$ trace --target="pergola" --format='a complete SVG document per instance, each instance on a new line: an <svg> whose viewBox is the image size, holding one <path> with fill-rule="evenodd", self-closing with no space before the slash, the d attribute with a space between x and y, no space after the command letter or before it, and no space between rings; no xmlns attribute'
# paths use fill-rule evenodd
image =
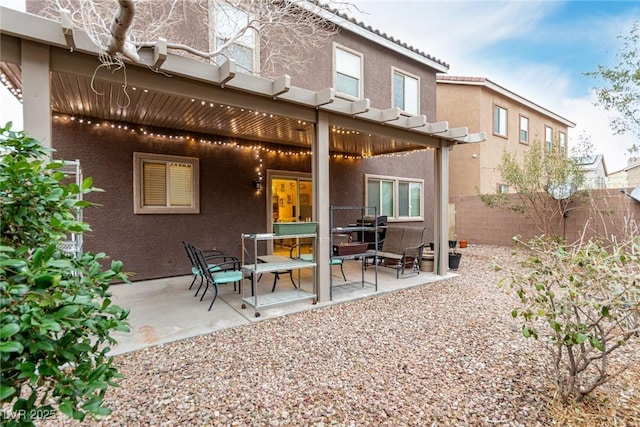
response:
<svg viewBox="0 0 640 427"><path fill-rule="evenodd" d="M61 114L206 134L230 136L310 149L312 156L312 169L314 220L318 222L318 283L329 283L330 267L327 257L330 252L329 207L329 153L362 156L368 156L432 148L435 154L434 237L439 249L436 255L435 273L445 275L448 268L448 152L457 144L481 142L485 139L485 133L469 134L467 127L449 128L447 122L428 123L425 115L405 116L397 108L381 109L371 108L369 98L350 101L338 98L331 88L315 92L291 85L289 75L270 79L236 72L233 60L218 66L169 53L161 40L152 48L140 50L142 64L127 63L126 74L97 67L100 52L85 33L72 26L64 16L60 22L0 7L0 69L12 86L21 89L24 112L24 127L29 134L50 146L52 139L52 111ZM123 108L123 87L125 83L130 88L127 108ZM319 300L328 300L328 289L320 289ZM219 108L220 104L236 108Z"/></svg>

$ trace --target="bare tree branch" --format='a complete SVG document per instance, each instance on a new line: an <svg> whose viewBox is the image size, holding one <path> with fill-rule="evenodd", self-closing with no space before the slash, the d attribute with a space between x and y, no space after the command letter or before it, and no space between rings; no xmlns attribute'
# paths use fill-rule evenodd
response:
<svg viewBox="0 0 640 427"><path fill-rule="evenodd" d="M313 60L315 50L325 45L338 32L338 27L322 18L318 13L324 6L301 0L118 0L115 8L113 0L56 0L56 2L46 2L41 14L58 19L62 10L68 10L73 23L88 33L91 38L104 53L102 60L105 66L117 65L124 66L123 58L140 63L138 49L153 47L160 36L167 40L167 47L176 53L220 64L223 58L233 57L240 45L252 50L259 65L244 71L272 77L292 66L299 70L305 70ZM348 2L335 1L328 4L344 9L352 8Z"/></svg>

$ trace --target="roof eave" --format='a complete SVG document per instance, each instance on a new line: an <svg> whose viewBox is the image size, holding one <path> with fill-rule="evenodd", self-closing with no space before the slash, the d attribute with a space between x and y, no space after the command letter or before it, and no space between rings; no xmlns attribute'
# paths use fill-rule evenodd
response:
<svg viewBox="0 0 640 427"><path fill-rule="evenodd" d="M389 39L375 33L322 7L311 2L307 1L302 1L297 5L317 14L322 18L338 26L359 36L425 65L440 73L446 73L449 69L448 65L420 54Z"/></svg>
<svg viewBox="0 0 640 427"><path fill-rule="evenodd" d="M577 124L537 104L501 86L486 78L479 80L456 80L448 78L447 79L437 78L437 84L453 84L485 87L511 99L560 122L570 128L574 128Z"/></svg>

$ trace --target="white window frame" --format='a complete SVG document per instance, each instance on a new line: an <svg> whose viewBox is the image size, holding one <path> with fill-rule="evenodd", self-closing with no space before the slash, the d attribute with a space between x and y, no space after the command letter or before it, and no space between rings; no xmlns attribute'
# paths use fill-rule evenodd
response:
<svg viewBox="0 0 640 427"><path fill-rule="evenodd" d="M133 177L134 211L135 214L200 214L199 195L199 158L165 155L149 153L134 152L133 157ZM143 171L143 166L145 162L170 164L171 163L177 163L191 166L192 173L191 180L191 204L188 206L171 206L168 201L166 206L144 206ZM170 192L170 184L167 180L167 195L169 196ZM166 198L170 201L170 196Z"/></svg>
<svg viewBox="0 0 640 427"><path fill-rule="evenodd" d="M399 107L404 113L416 115L420 114L420 77L397 68L392 67L391 80L392 78L392 89L391 98L393 107ZM395 83L396 74L404 78L403 105L396 105L395 94L396 90ZM416 89L415 94L407 93L407 87L406 82L408 79L416 81ZM415 104L415 109L407 109L407 99L412 99L413 97Z"/></svg>
<svg viewBox="0 0 640 427"><path fill-rule="evenodd" d="M519 135L519 142L524 144L528 144L529 142L529 134L530 136L529 127L529 118L525 116L521 115L520 114ZM527 125L523 127L523 120L524 120L526 124ZM524 135L524 139L523 136L523 132L525 132Z"/></svg>
<svg viewBox="0 0 640 427"><path fill-rule="evenodd" d="M332 69L333 87L336 91L336 95L351 100L355 100L363 98L364 62L363 54L347 47L346 47L333 42L333 65ZM358 80L358 94L354 95L338 91L338 65L337 52L340 51L358 58L360 63L359 76L342 73L347 76Z"/></svg>
<svg viewBox="0 0 640 427"><path fill-rule="evenodd" d="M364 195L365 204L368 204L369 197L368 190L370 180L393 182L393 211L392 215L387 215L389 221L400 222L407 222L424 221L424 180L422 179L400 177L379 175L369 174L365 174L364 179L365 197ZM400 216L400 183L419 184L420 186L419 216ZM409 213L412 207L410 204L408 208ZM378 215L385 215L381 212L377 212ZM411 199L409 196L409 203L411 203Z"/></svg>
<svg viewBox="0 0 640 427"><path fill-rule="evenodd" d="M566 156L567 143L566 134L567 133L561 132L558 133L559 137L559 149L562 155Z"/></svg>
<svg viewBox="0 0 640 427"><path fill-rule="evenodd" d="M236 60L236 67L237 71L249 74L260 72L259 37L256 36L256 32L252 29L248 29L246 33L239 37L233 44L252 51L252 69L249 70L234 58L231 59ZM219 36L215 29L222 25L218 25L218 15L224 13L219 9L224 8L228 8L236 13L245 15L248 21L252 17L245 11L230 4L211 1L209 9L209 20L215 24L210 26L211 32L209 39L209 47L210 51L218 51L218 42ZM218 65L222 64L227 57L221 55L218 59L214 58L214 62Z"/></svg>
<svg viewBox="0 0 640 427"><path fill-rule="evenodd" d="M551 152L553 148L553 128L549 126L545 125L545 153L551 153Z"/></svg>
<svg viewBox="0 0 640 427"><path fill-rule="evenodd" d="M494 104L493 109L493 134L503 137L508 137L508 110L498 104ZM502 120L502 114L499 114L500 112L504 112L504 120ZM498 114L498 121L496 121L496 114ZM498 129L496 129L496 122L498 125Z"/></svg>
<svg viewBox="0 0 640 427"><path fill-rule="evenodd" d="M504 184L498 183L496 189L497 194L507 194L508 192L508 185Z"/></svg>

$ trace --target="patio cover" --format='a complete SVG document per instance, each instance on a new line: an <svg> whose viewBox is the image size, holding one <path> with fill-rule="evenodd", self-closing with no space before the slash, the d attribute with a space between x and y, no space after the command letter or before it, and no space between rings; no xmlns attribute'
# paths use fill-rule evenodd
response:
<svg viewBox="0 0 640 427"><path fill-rule="evenodd" d="M429 148L435 149L435 240L441 244L434 272L443 276L448 270L448 152L456 144L485 141L485 133L469 134L467 127L449 128L447 122L428 123L425 115L405 116L396 108L380 110L372 107L368 98L350 101L335 97L334 90L329 88L316 92L292 86L287 75L269 79L236 72L233 60L218 66L169 53L160 41L154 49L144 49L139 52L144 64L126 64L126 79L130 99L123 99L124 72L98 68L98 50L85 33L73 27L64 19L60 22L0 7L0 69L12 86L22 91L25 130L46 145L51 145L52 112L62 114L207 134L216 134L311 149L314 217L318 224L318 283L329 283L329 261L321 259L329 254L329 157L331 153L358 156L371 156ZM328 289L320 288L319 300L328 300ZM105 95L98 97L94 89Z"/></svg>

